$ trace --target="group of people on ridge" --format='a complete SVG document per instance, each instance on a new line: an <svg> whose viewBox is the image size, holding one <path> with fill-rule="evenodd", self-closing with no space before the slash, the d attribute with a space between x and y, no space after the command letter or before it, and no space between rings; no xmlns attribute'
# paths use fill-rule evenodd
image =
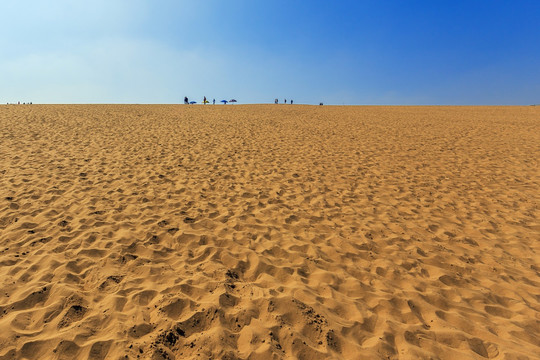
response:
<svg viewBox="0 0 540 360"><path fill-rule="evenodd" d="M280 103L279 102L277 98L276 98L274 102L276 104ZM287 103L287 99L284 99L284 103L286 104ZM291 98L290 103L291 104L293 104L293 100Z"/></svg>
<svg viewBox="0 0 540 360"><path fill-rule="evenodd" d="M189 102L189 100L187 96L185 97L184 98L184 104L194 104L197 102L191 101L193 102ZM204 96L203 103L204 104L210 103L211 102L207 100L206 96ZM215 104L215 99L213 99L212 103Z"/></svg>
<svg viewBox="0 0 540 360"><path fill-rule="evenodd" d="M196 104L196 102L195 101L191 101L191 103L186 95L184 98L184 104L188 105L189 104ZM203 104L211 103L207 99L205 95L203 99ZM275 104L278 104L279 102L280 101L276 98L274 101ZM217 100L213 99L211 104L215 104ZM225 103L230 102L225 100L223 100L221 101ZM237 102L234 99L229 101L231 102ZM287 104L287 99L284 99L284 103ZM290 103L291 104L293 104L293 100L291 98ZM322 103L319 104L322 105Z"/></svg>

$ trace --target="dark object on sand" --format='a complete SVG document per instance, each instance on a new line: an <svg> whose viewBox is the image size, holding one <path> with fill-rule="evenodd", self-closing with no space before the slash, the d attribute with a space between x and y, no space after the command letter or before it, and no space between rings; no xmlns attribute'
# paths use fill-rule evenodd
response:
<svg viewBox="0 0 540 360"><path fill-rule="evenodd" d="M318 104L322 106L324 104L321 102Z"/></svg>
<svg viewBox="0 0 540 360"><path fill-rule="evenodd" d="M226 100L221 100L222 103L226 104L229 102Z"/></svg>

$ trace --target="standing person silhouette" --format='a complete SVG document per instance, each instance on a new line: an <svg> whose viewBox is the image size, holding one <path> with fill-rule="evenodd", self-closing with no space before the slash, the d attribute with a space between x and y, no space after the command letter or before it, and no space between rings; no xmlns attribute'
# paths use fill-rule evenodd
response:
<svg viewBox="0 0 540 360"><path fill-rule="evenodd" d="M208 103L207 102L206 96L204 96L203 103L204 104Z"/></svg>
<svg viewBox="0 0 540 360"><path fill-rule="evenodd" d="M285 105L287 102L287 100L285 98L284 101Z"/></svg>
<svg viewBox="0 0 540 360"><path fill-rule="evenodd" d="M188 97L184 97L184 104L187 104L185 105L189 104L189 102Z"/></svg>
<svg viewBox="0 0 540 360"><path fill-rule="evenodd" d="M213 105L215 105L215 99L213 99Z"/></svg>

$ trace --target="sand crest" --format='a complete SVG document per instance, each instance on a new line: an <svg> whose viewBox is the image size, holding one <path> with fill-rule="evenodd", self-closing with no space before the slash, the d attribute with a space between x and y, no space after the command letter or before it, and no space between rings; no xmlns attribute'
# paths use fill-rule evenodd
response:
<svg viewBox="0 0 540 360"><path fill-rule="evenodd" d="M517 359L537 359L540 349L540 107L350 107L270 105L218 106L142 105L0 105L0 359Z"/></svg>

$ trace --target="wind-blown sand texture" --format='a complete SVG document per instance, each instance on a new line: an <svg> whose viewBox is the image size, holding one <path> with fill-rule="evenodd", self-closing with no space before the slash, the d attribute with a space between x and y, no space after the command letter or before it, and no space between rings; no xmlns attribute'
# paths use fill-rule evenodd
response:
<svg viewBox="0 0 540 360"><path fill-rule="evenodd" d="M350 107L271 105L222 106L144 105L9 105L0 108L0 359L521 359L539 359L540 349L540 107Z"/></svg>

